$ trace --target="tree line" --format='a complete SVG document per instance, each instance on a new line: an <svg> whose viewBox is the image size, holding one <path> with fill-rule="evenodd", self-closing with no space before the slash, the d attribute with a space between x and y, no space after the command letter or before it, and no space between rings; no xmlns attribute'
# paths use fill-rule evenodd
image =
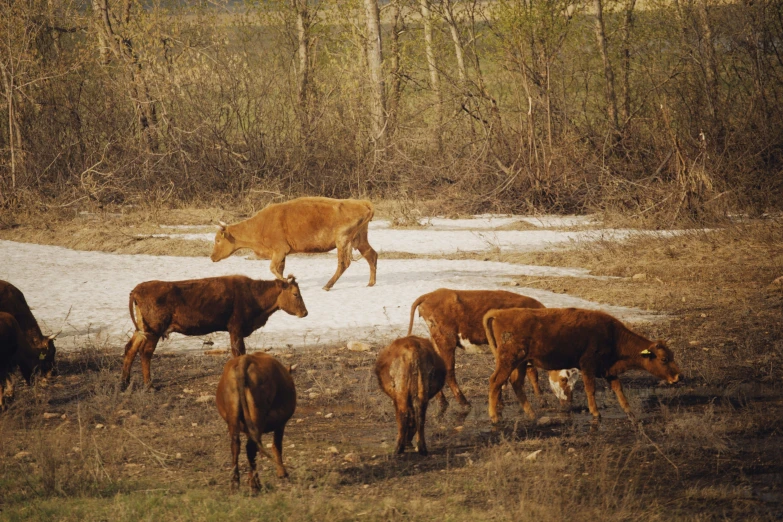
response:
<svg viewBox="0 0 783 522"><path fill-rule="evenodd" d="M462 211L540 211L573 212L612 210L673 220L738 210L759 212L779 208L783 146L783 3L778 0L387 0L270 0L257 2L121 0L0 0L0 100L0 205L10 207L40 200L62 204L184 203L247 200L259 206L270 199L307 194L385 198L439 199Z"/></svg>

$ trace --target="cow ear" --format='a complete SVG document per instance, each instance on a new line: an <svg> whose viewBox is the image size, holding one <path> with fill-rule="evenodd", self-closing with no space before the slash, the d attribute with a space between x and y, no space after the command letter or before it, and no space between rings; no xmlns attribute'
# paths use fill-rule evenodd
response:
<svg viewBox="0 0 783 522"><path fill-rule="evenodd" d="M654 358L655 356L649 349L645 349L639 353L644 358Z"/></svg>
<svg viewBox="0 0 783 522"><path fill-rule="evenodd" d="M289 373L293 373L297 367L298 366L297 364L293 364L288 366L288 371Z"/></svg>

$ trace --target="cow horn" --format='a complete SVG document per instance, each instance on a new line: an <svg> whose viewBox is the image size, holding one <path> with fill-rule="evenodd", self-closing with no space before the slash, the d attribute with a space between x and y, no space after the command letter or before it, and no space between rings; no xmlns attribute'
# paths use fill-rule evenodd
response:
<svg viewBox="0 0 783 522"><path fill-rule="evenodd" d="M226 228L228 226L225 222L221 221L219 221L219 225L223 228Z"/></svg>
<svg viewBox="0 0 783 522"><path fill-rule="evenodd" d="M62 333L62 330L61 330L57 332L49 336L48 335L48 340L55 340L57 336L61 333Z"/></svg>
<svg viewBox="0 0 783 522"><path fill-rule="evenodd" d="M295 280L295 276L293 274L289 274L287 280L289 283L293 283L297 280Z"/></svg>

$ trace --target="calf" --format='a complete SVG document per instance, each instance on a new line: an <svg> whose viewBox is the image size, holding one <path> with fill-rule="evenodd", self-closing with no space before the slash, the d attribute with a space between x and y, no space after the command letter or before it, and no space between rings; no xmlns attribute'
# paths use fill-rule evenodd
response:
<svg viewBox="0 0 783 522"><path fill-rule="evenodd" d="M375 372L382 390L392 399L395 408L398 431L395 453L399 454L403 453L406 445L411 443L415 433L418 438L417 443L419 455L427 455L424 428L428 401L440 391L444 383L446 372L445 364L428 339L415 336L409 336L396 340L380 352L375 365Z"/></svg>
<svg viewBox="0 0 783 522"><path fill-rule="evenodd" d="M59 332L49 336L44 336L30 309L22 292L9 282L0 280L0 311L11 315L15 318L28 345L35 353L36 363L29 373L22 370L25 379L29 384L33 370L41 372L44 376L49 377L54 373L54 363L56 350L54 340ZM42 359L38 358L42 351L45 355Z"/></svg>
<svg viewBox="0 0 783 522"><path fill-rule="evenodd" d="M573 389L579 377L579 370L575 368L560 370L552 370L548 372L549 380L551 389L558 398L563 407L571 403L573 398Z"/></svg>
<svg viewBox="0 0 783 522"><path fill-rule="evenodd" d="M543 304L534 299L508 291L456 290L442 288L421 296L411 305L408 335L411 335L416 308L428 327L432 341L443 359L447 370L446 381L460 404L468 407L469 402L460 389L455 379L455 354L457 346L465 348L473 344L480 345L488 343L482 320L483 316L491 309L518 308L544 308ZM439 398L442 407L447 406L445 397L441 391ZM537 379L532 381L537 387ZM535 369L528 370L534 373Z"/></svg>
<svg viewBox="0 0 783 522"><path fill-rule="evenodd" d="M0 312L0 411L5 410L6 406L4 402L4 397L13 398L13 383L11 377L15 369L18 368L29 385L33 373L46 361L48 350L41 350L31 345L27 337L14 316L5 312Z"/></svg>
<svg viewBox="0 0 783 522"><path fill-rule="evenodd" d="M498 401L502 385L514 371L529 362L539 368L550 370L580 368L590 411L596 419L600 417L595 400L595 377L606 379L617 396L622 409L632 418L632 413L623 392L618 376L629 369L642 369L669 383L676 383L679 379L679 371L672 352L662 341L651 341L631 331L618 320L603 312L573 308L532 310L512 308L487 312L483 320L489 342L496 355L496 367L489 384L489 413L493 423L499 420ZM522 387L524 375L520 373L520 378L511 382L524 411L532 418L536 417Z"/></svg>
<svg viewBox="0 0 783 522"><path fill-rule="evenodd" d="M269 317L279 309L298 317L306 317L308 313L294 277L290 276L285 280L264 281L236 275L174 282L151 281L138 284L130 294L129 303L130 315L136 330L126 345L121 380L126 387L129 383L131 366L136 355L140 349L143 379L146 387L151 385L150 361L159 340L174 332L186 335L203 335L218 331L229 331L232 355L237 356L245 353L244 338L265 325Z"/></svg>
<svg viewBox="0 0 783 522"><path fill-rule="evenodd" d="M219 414L227 422L231 446L233 467L232 474L232 486L239 486L239 474L238 461L241 444L240 433L247 435L246 452L250 468L248 480L252 489L257 491L260 486L255 460L258 451L275 462L278 478L288 477L282 461L282 444L285 425L292 416L296 408L296 394L294 382L291 376L291 367L286 368L272 356L262 353L254 353L233 358L226 364L217 388L216 401ZM274 459L265 451L260 435L274 431L273 444Z"/></svg>

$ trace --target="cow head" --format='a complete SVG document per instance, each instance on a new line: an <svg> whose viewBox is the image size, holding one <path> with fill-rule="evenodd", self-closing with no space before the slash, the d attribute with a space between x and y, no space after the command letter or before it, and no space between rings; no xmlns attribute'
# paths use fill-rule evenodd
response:
<svg viewBox="0 0 783 522"><path fill-rule="evenodd" d="M289 275L287 279L282 280L278 280L279 284L283 286L277 300L277 307L291 315L302 318L307 316L308 312L305 306L298 284L293 275Z"/></svg>
<svg viewBox="0 0 783 522"><path fill-rule="evenodd" d="M56 370L54 365L56 350L54 343L54 340L59 333L59 332L43 339L44 345L39 348L39 358L40 362L38 366L41 373L44 377L49 378L56 375Z"/></svg>
<svg viewBox="0 0 783 522"><path fill-rule="evenodd" d="M655 376L672 384L679 382L679 369L674 360L674 354L666 345L663 341L657 341L640 352L641 359L643 368Z"/></svg>
<svg viewBox="0 0 783 522"><path fill-rule="evenodd" d="M217 225L218 230L215 237L215 241L212 253L210 257L213 262L216 262L226 258L232 254L237 248L235 239L227 229L227 225L221 221L219 225Z"/></svg>

